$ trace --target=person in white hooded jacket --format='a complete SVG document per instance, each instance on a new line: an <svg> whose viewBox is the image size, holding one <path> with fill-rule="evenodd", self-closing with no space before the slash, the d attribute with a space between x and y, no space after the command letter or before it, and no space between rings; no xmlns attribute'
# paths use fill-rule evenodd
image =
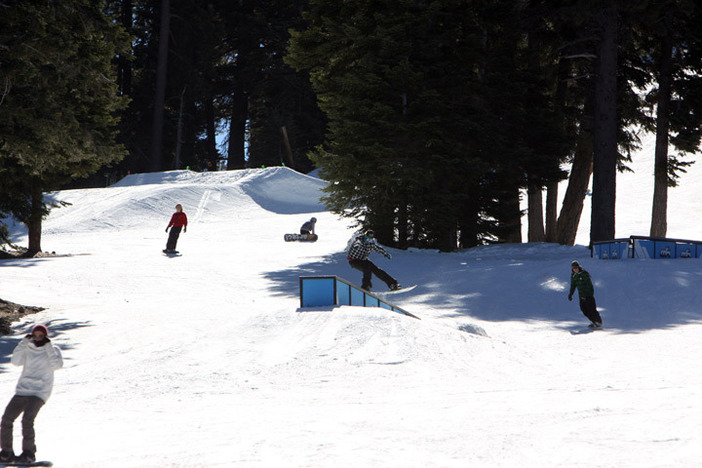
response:
<svg viewBox="0 0 702 468"><path fill-rule="evenodd" d="M63 360L60 348L54 345L48 337L48 328L42 324L34 326L31 333L22 339L13 352L11 360L12 365L23 367L21 375L17 384L15 394L7 406L0 422L0 463L13 461L28 462L34 462L36 450L35 440L34 421L41 407L45 404L52 392L54 379L54 371L63 366ZM15 457L13 447L13 423L23 412L22 425L22 453L19 457Z"/></svg>

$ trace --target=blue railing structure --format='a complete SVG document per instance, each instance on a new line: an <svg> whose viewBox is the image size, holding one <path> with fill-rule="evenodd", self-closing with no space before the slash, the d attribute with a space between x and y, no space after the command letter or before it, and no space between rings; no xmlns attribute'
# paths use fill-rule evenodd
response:
<svg viewBox="0 0 702 468"><path fill-rule="evenodd" d="M418 317L378 296L359 287L337 276L299 276L300 286L300 308L319 307L338 305L343 305L369 307L379 307L418 319Z"/></svg>
<svg viewBox="0 0 702 468"><path fill-rule="evenodd" d="M702 241L640 236L631 236L626 239L615 239L608 241L594 242L591 249L591 255L596 258L603 259L625 259L629 258L648 259L669 259L673 258L688 259L698 259L702 257Z"/></svg>
<svg viewBox="0 0 702 468"><path fill-rule="evenodd" d="M631 248L631 239L627 238L623 239L615 239L608 241L604 241L594 242L591 249L591 255L596 258L603 259L619 259L632 258L630 250Z"/></svg>

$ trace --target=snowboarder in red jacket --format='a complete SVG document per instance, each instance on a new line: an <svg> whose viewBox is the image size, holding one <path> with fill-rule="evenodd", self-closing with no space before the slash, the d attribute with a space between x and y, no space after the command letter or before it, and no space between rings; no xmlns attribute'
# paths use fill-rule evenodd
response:
<svg viewBox="0 0 702 468"><path fill-rule="evenodd" d="M176 204L176 211L172 216L170 221L166 229L167 233L170 227L171 229L166 247L163 252L166 253L176 253L176 246L181 230L187 233L187 216L183 211L182 204Z"/></svg>

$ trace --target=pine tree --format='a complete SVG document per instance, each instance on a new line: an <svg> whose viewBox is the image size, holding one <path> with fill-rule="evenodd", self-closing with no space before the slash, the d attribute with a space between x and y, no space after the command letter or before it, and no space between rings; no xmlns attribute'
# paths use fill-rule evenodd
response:
<svg viewBox="0 0 702 468"><path fill-rule="evenodd" d="M0 57L0 80L4 89L0 103L0 169L2 210L11 213L29 228L29 255L41 250L41 222L52 205L43 199L43 192L57 189L68 180L87 176L102 166L116 162L123 156L123 149L115 143L117 115L124 102L117 95L111 61L117 51L127 46L126 37L118 26L101 12L101 2L93 0L76 0L56 3L10 1L0 19L0 43L5 52Z"/></svg>
<svg viewBox="0 0 702 468"><path fill-rule="evenodd" d="M269 0L260 4L255 9L261 18L257 33L260 38L257 53L261 57L249 94L249 114L248 165L253 167L285 164L305 174L314 168L312 163L306 155L322 142L325 119L316 102L316 98L306 73L295 71L283 61L290 37L289 29L301 26L301 0Z"/></svg>
<svg viewBox="0 0 702 468"><path fill-rule="evenodd" d="M654 190L650 236L665 237L667 233L667 211L668 187L674 187L680 175L691 162L680 159L686 154L698 151L700 147L702 110L699 90L702 83L700 76L702 41L698 26L702 9L696 3L687 1L675 2L670 1L651 5L636 26L640 29L643 39L639 45L652 60L645 60L641 66L646 69L656 78L645 99L655 108L655 113L645 127L656 134L654 177ZM678 154L669 154L672 147L678 150Z"/></svg>
<svg viewBox="0 0 702 468"><path fill-rule="evenodd" d="M307 30L294 32L288 61L299 69L308 69L322 108L329 119L327 143L312 156L324 175L334 181L325 200L333 211L355 218L375 229L380 240L386 244L431 246L446 250L455 249L458 220L454 212L469 204L464 201L471 188L477 186L481 170L472 163L478 159L470 153L473 130L469 123L472 98L477 91L469 92L474 39L466 27L471 18L460 2L346 2L339 9L336 2L314 1L306 17L310 23Z"/></svg>

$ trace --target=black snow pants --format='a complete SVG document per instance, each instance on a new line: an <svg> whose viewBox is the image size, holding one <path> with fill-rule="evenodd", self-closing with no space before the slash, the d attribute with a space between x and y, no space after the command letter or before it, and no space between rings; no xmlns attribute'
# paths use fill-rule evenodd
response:
<svg viewBox="0 0 702 468"><path fill-rule="evenodd" d="M361 287L366 290L371 292L372 284L372 274L374 274L381 280L387 284L388 288L390 288L398 282L386 272L378 267L372 262L368 260L349 259L349 265L353 268L362 272L363 272L362 284Z"/></svg>
<svg viewBox="0 0 702 468"><path fill-rule="evenodd" d="M22 424L22 448L23 452L36 453L34 422L39 411L44 404L43 400L35 396L25 396L15 395L10 401L2 417L0 424L0 444L3 451L13 452L13 425L18 416L23 413Z"/></svg>
<svg viewBox="0 0 702 468"><path fill-rule="evenodd" d="M597 308L594 296L587 296L585 297L580 297L580 308L583 314L592 322L601 324L602 320Z"/></svg>
<svg viewBox="0 0 702 468"><path fill-rule="evenodd" d="M166 251L167 250L175 251L177 242L181 231L183 226L172 226L171 228L166 247Z"/></svg>

